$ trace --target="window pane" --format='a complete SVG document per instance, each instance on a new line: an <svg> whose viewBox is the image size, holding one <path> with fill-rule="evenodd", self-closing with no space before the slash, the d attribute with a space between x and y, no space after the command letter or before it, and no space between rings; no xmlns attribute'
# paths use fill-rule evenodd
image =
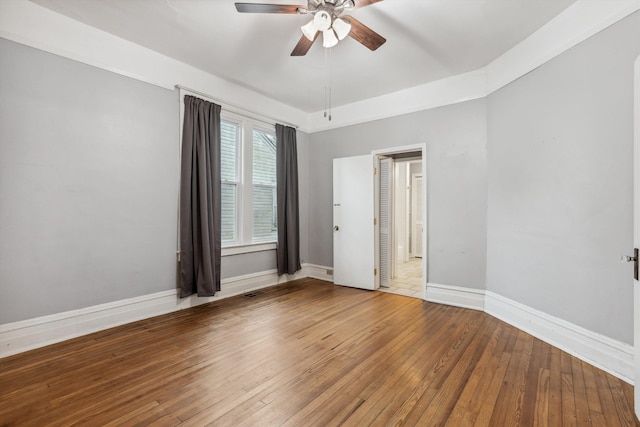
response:
<svg viewBox="0 0 640 427"><path fill-rule="evenodd" d="M238 181L237 177L238 173L237 157L239 131L239 127L236 123L221 121L221 177L223 181Z"/></svg>
<svg viewBox="0 0 640 427"><path fill-rule="evenodd" d="M276 207L276 147L275 134L268 132L258 130L254 130L253 135L253 185L252 189L253 209L253 240L272 240L276 238L277 234L276 220L277 216Z"/></svg>
<svg viewBox="0 0 640 427"><path fill-rule="evenodd" d="M253 184L271 185L275 186L276 180L276 154L275 135L262 131L253 131Z"/></svg>
<svg viewBox="0 0 640 427"><path fill-rule="evenodd" d="M233 242L237 240L237 185L232 183L222 183L221 188L221 242Z"/></svg>
<svg viewBox="0 0 640 427"><path fill-rule="evenodd" d="M273 238L275 239L277 235L276 220L276 194L275 187L269 186L257 186L253 185L253 238L256 240L265 240Z"/></svg>
<svg viewBox="0 0 640 427"><path fill-rule="evenodd" d="M239 199L238 190L238 177L239 173L238 156L240 129L239 124L222 120L221 123L221 177L222 181L221 188L221 238L222 242L236 242L238 239L238 203Z"/></svg>

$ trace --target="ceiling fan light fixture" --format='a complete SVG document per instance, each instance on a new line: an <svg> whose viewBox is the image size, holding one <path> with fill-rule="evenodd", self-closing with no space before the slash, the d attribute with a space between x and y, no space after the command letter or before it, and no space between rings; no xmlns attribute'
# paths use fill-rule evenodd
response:
<svg viewBox="0 0 640 427"><path fill-rule="evenodd" d="M320 31L325 31L330 28L332 23L332 19L330 14L324 10L322 10L317 12L314 16L313 21L316 27Z"/></svg>
<svg viewBox="0 0 640 427"><path fill-rule="evenodd" d="M335 18L332 27L336 34L339 40L343 40L350 33L351 29L351 24L339 18Z"/></svg>
<svg viewBox="0 0 640 427"><path fill-rule="evenodd" d="M323 47L328 48L330 48L338 44L338 39L333 29L330 28L330 29L323 31Z"/></svg>
<svg viewBox="0 0 640 427"><path fill-rule="evenodd" d="M314 20L311 20L310 22L301 27L301 30L305 37L311 41L313 41L318 30Z"/></svg>

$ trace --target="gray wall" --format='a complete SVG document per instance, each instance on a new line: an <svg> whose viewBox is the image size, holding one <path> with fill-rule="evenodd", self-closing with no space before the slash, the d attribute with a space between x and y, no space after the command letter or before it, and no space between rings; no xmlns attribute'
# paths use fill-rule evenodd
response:
<svg viewBox="0 0 640 427"><path fill-rule="evenodd" d="M640 53L640 12L586 41L490 96L488 102L488 212L487 289L542 311L624 342L631 343L633 320L631 266L620 264L618 256L632 252L633 176L633 63Z"/></svg>
<svg viewBox="0 0 640 427"><path fill-rule="evenodd" d="M178 107L175 93L0 39L0 118L0 293L0 324L175 288L175 268Z"/></svg>
<svg viewBox="0 0 640 427"><path fill-rule="evenodd" d="M0 312L0 324L86 307L175 288L179 121L178 93L170 91L8 41L0 38ZM276 268L274 250L222 258L222 277L227 278ZM307 136L299 132L301 157L306 156ZM306 188L307 175L301 174L301 187ZM307 252L306 240L303 244L303 257ZM306 201L300 211L306 215Z"/></svg>
<svg viewBox="0 0 640 427"><path fill-rule="evenodd" d="M429 282L484 289L486 261L486 100L477 100L464 103L323 132L310 135L309 163L310 181L309 191L313 196L309 201L309 263L332 267L332 159L369 153L373 150L422 143L426 143L428 157L426 179L428 195Z"/></svg>

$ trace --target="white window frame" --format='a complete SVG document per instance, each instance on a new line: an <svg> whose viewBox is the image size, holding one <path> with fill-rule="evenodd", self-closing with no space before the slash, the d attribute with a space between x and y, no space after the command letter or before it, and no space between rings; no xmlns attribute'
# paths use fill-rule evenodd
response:
<svg viewBox="0 0 640 427"><path fill-rule="evenodd" d="M274 250L276 246L277 236L272 239L253 240L253 197L252 192L253 184L252 180L253 168L253 129L275 134L275 126L269 126L256 120L234 113L222 110L221 115L221 120L234 123L239 125L239 144L237 152L238 172L237 217L236 241L222 244L222 256L235 255L245 253Z"/></svg>

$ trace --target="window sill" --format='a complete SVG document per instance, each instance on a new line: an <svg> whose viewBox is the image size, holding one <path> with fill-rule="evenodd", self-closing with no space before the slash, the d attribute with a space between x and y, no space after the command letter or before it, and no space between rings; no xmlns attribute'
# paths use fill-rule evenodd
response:
<svg viewBox="0 0 640 427"><path fill-rule="evenodd" d="M267 251L276 249L276 242L261 242L259 243L243 244L226 246L221 248L221 255L222 257L256 252Z"/></svg>

